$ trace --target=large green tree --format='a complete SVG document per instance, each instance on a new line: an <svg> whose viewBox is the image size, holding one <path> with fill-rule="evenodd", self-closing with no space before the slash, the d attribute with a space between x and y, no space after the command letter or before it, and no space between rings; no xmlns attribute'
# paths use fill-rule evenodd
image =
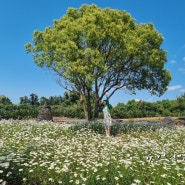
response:
<svg viewBox="0 0 185 185"><path fill-rule="evenodd" d="M33 34L33 42L30 42L25 45L26 51L33 53L34 61L39 67L44 67L49 68L56 72L66 88L77 90L82 101L86 118L90 119L98 116L98 109L99 103L103 98L108 91L110 97L118 90L124 88L133 93L137 90L146 89L152 94L160 96L165 92L171 79L171 75L169 71L164 69L164 65L167 60L167 52L161 48L163 41L163 37L154 27L153 23L143 24L137 24L128 12L107 8L103 9L93 5L83 5L79 8L69 8L66 14L58 20L55 20L53 25L42 31L35 30ZM94 116L92 113L92 98L94 103Z"/></svg>

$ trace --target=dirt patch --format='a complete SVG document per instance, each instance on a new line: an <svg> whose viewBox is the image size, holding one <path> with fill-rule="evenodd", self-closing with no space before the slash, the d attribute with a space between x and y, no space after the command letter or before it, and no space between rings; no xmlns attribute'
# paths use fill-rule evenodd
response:
<svg viewBox="0 0 185 185"><path fill-rule="evenodd" d="M143 118L136 118L120 119L113 119L113 121L146 121L155 122L159 122L163 121L165 117L147 117ZM63 117L53 117L53 121L58 122L72 122L70 121L76 122L87 121L84 119L73 118ZM184 121L185 123L185 118L179 117L170 117L176 122L181 121L181 122Z"/></svg>
<svg viewBox="0 0 185 185"><path fill-rule="evenodd" d="M121 119L119 120L128 121L144 121L155 122L159 122L163 121L165 117L147 117L143 118L135 118ZM178 117L171 117L174 121L178 119Z"/></svg>
<svg viewBox="0 0 185 185"><path fill-rule="evenodd" d="M72 118L64 117L53 117L53 121L56 122L79 122L77 121L82 122L80 121L85 121L85 119Z"/></svg>

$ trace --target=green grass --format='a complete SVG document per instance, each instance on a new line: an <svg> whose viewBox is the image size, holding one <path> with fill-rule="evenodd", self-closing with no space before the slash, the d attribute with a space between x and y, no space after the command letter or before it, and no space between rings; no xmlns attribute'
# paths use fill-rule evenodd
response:
<svg viewBox="0 0 185 185"><path fill-rule="evenodd" d="M185 184L185 127L168 127L164 125L143 122L137 123L115 123L112 127L112 133L115 137L108 138L104 136L104 128L102 124L97 122L87 122L82 124L78 123L70 126L48 122L37 122L32 119L27 121L12 122L10 121L0 121L0 184L19 185L55 185L59 184L70 185L93 185L143 185L147 184L152 185L168 185Z"/></svg>

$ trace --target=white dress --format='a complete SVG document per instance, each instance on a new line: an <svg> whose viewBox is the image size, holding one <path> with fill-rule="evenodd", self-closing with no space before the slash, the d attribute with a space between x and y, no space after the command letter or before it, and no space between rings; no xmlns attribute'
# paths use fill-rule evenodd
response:
<svg viewBox="0 0 185 185"><path fill-rule="evenodd" d="M104 117L103 122L105 126L105 128L110 128L111 124L112 126L112 121L111 116L107 107L106 105L103 109Z"/></svg>

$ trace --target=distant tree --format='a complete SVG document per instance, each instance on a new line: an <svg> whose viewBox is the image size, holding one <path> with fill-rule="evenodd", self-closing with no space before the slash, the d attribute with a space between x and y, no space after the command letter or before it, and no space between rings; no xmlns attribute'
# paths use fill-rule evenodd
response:
<svg viewBox="0 0 185 185"><path fill-rule="evenodd" d="M161 102L162 101L158 101L155 103L156 107L156 112L161 116L163 116L164 108Z"/></svg>
<svg viewBox="0 0 185 185"><path fill-rule="evenodd" d="M56 98L59 105L60 104L64 101L64 98L61 96L57 96Z"/></svg>
<svg viewBox="0 0 185 185"><path fill-rule="evenodd" d="M138 106L138 102L134 100L129 100L126 105L127 110L128 114L128 115L130 118L133 117L140 117L139 114L138 109L139 111Z"/></svg>
<svg viewBox="0 0 185 185"><path fill-rule="evenodd" d="M48 102L48 98L47 98L43 96L40 98L40 105L44 105L45 102Z"/></svg>
<svg viewBox="0 0 185 185"><path fill-rule="evenodd" d="M63 98L60 96L50 96L48 100L49 104L52 105L58 105L62 103L63 102Z"/></svg>
<svg viewBox="0 0 185 185"><path fill-rule="evenodd" d="M33 93L31 94L30 95L30 104L33 105L39 105L39 99L37 95Z"/></svg>
<svg viewBox="0 0 185 185"><path fill-rule="evenodd" d="M119 103L112 109L111 114L111 116L114 118L127 118L128 116L128 112L125 104L123 103Z"/></svg>
<svg viewBox="0 0 185 185"><path fill-rule="evenodd" d="M70 99L69 98L69 94L70 93L66 92L64 94L64 100Z"/></svg>
<svg viewBox="0 0 185 185"><path fill-rule="evenodd" d="M12 105L12 104L11 100L7 97L3 95L0 95L0 104L7 105Z"/></svg>
<svg viewBox="0 0 185 185"><path fill-rule="evenodd" d="M150 102L140 101L138 103L138 108L140 112L140 116L138 117L149 117L156 116L156 111L155 113L156 110L154 104Z"/></svg>
<svg viewBox="0 0 185 185"><path fill-rule="evenodd" d="M26 96L21 97L19 98L20 102L19 104L30 104L30 101L28 97Z"/></svg>
<svg viewBox="0 0 185 185"><path fill-rule="evenodd" d="M146 24L137 24L128 12L107 8L103 9L99 8L95 5L83 5L79 8L69 8L66 14L59 20L55 20L53 27L48 27L43 31L35 30L33 36L33 43L27 43L25 47L27 52L33 52L34 62L40 67L46 67L55 71L65 84L62 85L67 89L73 89L79 93L79 96L82 101L85 117L89 119L98 117L98 107L105 94L109 91L109 98L118 90L123 88L133 93L137 90L147 89L152 94L160 96L165 92L171 79L171 73L163 67L167 60L167 52L161 48L163 41L163 36L157 32L152 23ZM94 115L92 115L92 106L91 102L92 96L95 96L94 111Z"/></svg>
<svg viewBox="0 0 185 185"><path fill-rule="evenodd" d="M184 111L185 111L185 93L181 95L181 96L177 98L178 106L178 107L181 112Z"/></svg>
<svg viewBox="0 0 185 185"><path fill-rule="evenodd" d="M73 90L71 92L70 90L69 97L70 102L74 104L75 103L79 100L79 96L78 92L77 92Z"/></svg>

